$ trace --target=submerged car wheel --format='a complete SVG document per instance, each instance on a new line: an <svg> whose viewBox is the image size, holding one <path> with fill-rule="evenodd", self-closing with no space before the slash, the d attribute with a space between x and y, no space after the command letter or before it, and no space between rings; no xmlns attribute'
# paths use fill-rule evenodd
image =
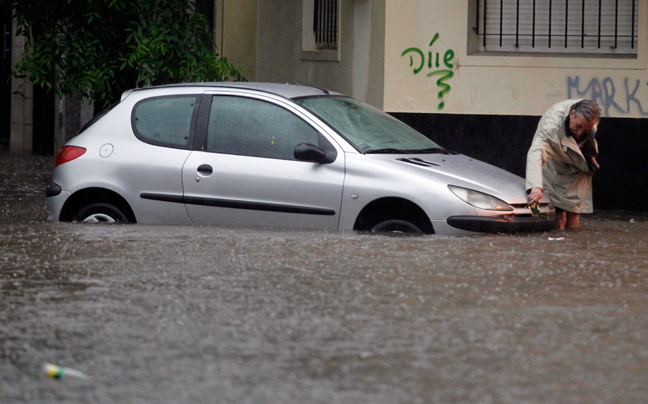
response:
<svg viewBox="0 0 648 404"><path fill-rule="evenodd" d="M420 235L424 234L420 228L413 224L409 222L403 220L399 220L387 220L379 223L372 227L371 230L373 232L380 232L403 233Z"/></svg>
<svg viewBox="0 0 648 404"><path fill-rule="evenodd" d="M103 203L93 203L79 210L75 217L75 221L86 223L128 223L129 221L125 214L119 209L111 204Z"/></svg>

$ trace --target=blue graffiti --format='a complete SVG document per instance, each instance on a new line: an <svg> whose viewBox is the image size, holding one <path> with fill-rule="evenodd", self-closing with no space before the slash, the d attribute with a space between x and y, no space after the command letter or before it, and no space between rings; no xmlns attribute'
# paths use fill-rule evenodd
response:
<svg viewBox="0 0 648 404"><path fill-rule="evenodd" d="M648 116L648 111L645 111L641 101L637 94L641 86L640 80L631 81L629 78L624 78L623 94L617 94L617 87L613 79L607 76L603 79L593 78L581 86L581 78L578 76L567 78L567 86L568 98L587 98L597 101L602 108L604 116L610 116L610 110L622 114L630 114L636 111L642 116Z"/></svg>

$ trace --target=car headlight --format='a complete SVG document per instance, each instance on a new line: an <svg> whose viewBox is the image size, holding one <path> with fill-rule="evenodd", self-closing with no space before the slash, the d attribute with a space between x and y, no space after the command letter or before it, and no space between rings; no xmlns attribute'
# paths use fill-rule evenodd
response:
<svg viewBox="0 0 648 404"><path fill-rule="evenodd" d="M514 209L507 203L499 199L484 193L460 187L449 185L448 188L458 197L465 202L479 209L499 211L513 211Z"/></svg>

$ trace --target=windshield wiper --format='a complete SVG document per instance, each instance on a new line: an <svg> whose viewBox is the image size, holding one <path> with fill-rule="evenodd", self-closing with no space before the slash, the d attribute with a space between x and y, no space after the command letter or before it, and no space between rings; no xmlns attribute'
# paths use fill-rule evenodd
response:
<svg viewBox="0 0 648 404"><path fill-rule="evenodd" d="M455 153L439 147L431 147L433 148L417 149L405 149L387 148L377 149L365 151L365 154L427 154L455 154Z"/></svg>
<svg viewBox="0 0 648 404"><path fill-rule="evenodd" d="M394 148L383 148L381 149L376 149L370 150L363 152L366 154L400 154L407 153L407 151Z"/></svg>
<svg viewBox="0 0 648 404"><path fill-rule="evenodd" d="M455 153L450 151L442 148L440 147L433 147L431 148L416 150L407 151L409 152L427 154L457 154Z"/></svg>

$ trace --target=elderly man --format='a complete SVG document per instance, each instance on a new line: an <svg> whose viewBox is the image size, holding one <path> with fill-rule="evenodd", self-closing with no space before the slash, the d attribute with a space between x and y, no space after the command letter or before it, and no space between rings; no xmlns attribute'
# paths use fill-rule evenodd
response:
<svg viewBox="0 0 648 404"><path fill-rule="evenodd" d="M552 106L541 118L527 155L526 186L530 205L537 202L541 199L544 191L548 192L550 198L556 209L559 228L578 228L580 213L593 213L592 192L592 174L600 169L595 157L599 154L595 136L600 116L600 109L597 103L591 100L565 100Z"/></svg>

